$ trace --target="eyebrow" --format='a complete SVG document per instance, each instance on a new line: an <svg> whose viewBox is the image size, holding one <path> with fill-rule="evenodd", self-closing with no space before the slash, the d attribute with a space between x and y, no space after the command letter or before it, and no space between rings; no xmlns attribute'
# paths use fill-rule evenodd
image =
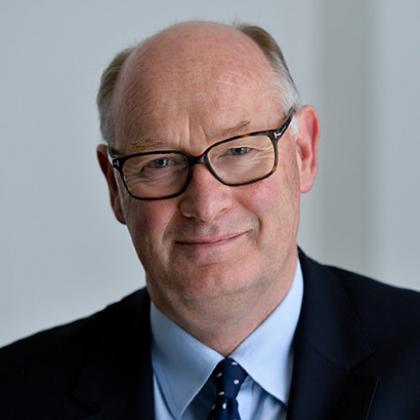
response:
<svg viewBox="0 0 420 420"><path fill-rule="evenodd" d="M231 127L225 128L217 132L217 136L213 136L221 139L236 135L242 131L245 128L249 126L251 122L248 120L244 120L242 121L241 121L237 124Z"/></svg>
<svg viewBox="0 0 420 420"><path fill-rule="evenodd" d="M156 139L141 137L132 141L131 141L128 147L128 151L131 152L142 152L155 149L167 144L167 142Z"/></svg>
<svg viewBox="0 0 420 420"><path fill-rule="evenodd" d="M171 148L167 141L156 138L152 138L140 136L140 137L131 141L128 147L128 152L133 153L142 152L150 150L158 149L162 147ZM211 138L223 140L236 135L240 135L243 130L252 123L248 120L242 120L237 124L231 127L224 128L217 131L217 134L212 135Z"/></svg>

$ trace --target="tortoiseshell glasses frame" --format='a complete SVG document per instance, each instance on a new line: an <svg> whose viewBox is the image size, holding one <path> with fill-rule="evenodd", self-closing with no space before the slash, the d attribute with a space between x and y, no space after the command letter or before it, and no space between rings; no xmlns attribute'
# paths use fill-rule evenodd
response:
<svg viewBox="0 0 420 420"><path fill-rule="evenodd" d="M193 173L192 169L195 164L204 164L216 179L227 186L240 186L257 182L270 176L275 172L278 164L278 153L277 144L288 128L292 120L295 109L291 108L281 126L273 130L258 131L232 137L218 142L210 146L200 156L194 156L174 150L159 150L142 152L118 156L112 148L108 147L108 153L111 164L119 173L129 195L136 199L143 200L153 200L168 199L180 195L187 189Z"/></svg>

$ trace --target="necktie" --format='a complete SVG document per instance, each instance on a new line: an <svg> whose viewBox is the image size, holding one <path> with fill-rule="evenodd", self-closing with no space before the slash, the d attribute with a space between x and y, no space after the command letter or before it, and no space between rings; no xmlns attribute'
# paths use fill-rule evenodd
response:
<svg viewBox="0 0 420 420"><path fill-rule="evenodd" d="M240 388L247 375L246 371L236 362L231 358L224 358L216 367L213 373L213 375L216 387L216 400L208 416L208 420L240 420L238 409L238 403L236 398Z"/></svg>

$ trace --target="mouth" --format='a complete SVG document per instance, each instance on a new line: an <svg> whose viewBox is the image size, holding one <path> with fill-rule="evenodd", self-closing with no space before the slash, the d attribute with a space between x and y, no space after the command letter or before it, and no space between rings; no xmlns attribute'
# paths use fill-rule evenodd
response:
<svg viewBox="0 0 420 420"><path fill-rule="evenodd" d="M223 245L228 244L245 235L249 232L247 231L243 232L213 237L204 237L189 239L181 240L177 241L177 244L188 247L214 247Z"/></svg>

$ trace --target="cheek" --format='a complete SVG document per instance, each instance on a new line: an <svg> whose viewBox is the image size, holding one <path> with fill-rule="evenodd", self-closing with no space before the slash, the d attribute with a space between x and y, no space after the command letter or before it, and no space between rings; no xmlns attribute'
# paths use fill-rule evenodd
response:
<svg viewBox="0 0 420 420"><path fill-rule="evenodd" d="M296 162L291 160L289 165L280 167L277 170L272 176L260 182L248 185L251 200L248 200L248 208L257 216L259 223L259 238L267 244L284 244L284 241L289 242L296 236L299 217L299 204L300 200L299 185L299 180Z"/></svg>
<svg viewBox="0 0 420 420"><path fill-rule="evenodd" d="M126 215L127 225L134 243L138 252L145 253L143 252L152 253L154 248L160 248L164 240L165 234L173 216L174 212L171 205L167 200L162 202L154 201L143 202L131 199L126 208L127 210Z"/></svg>

